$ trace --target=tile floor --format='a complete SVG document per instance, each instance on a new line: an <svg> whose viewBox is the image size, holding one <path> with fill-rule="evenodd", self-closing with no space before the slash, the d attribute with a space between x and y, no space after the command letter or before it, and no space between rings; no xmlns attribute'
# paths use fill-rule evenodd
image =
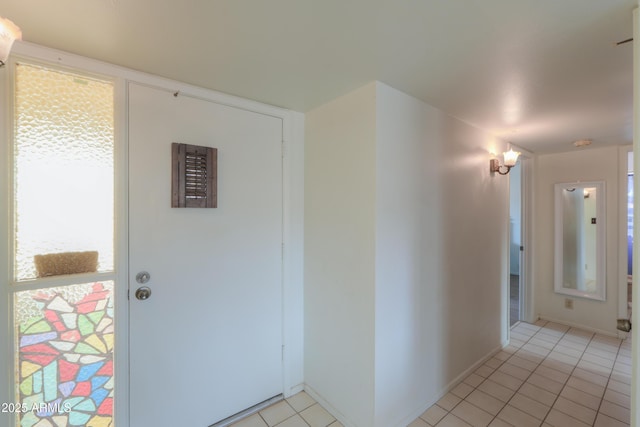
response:
<svg viewBox="0 0 640 427"><path fill-rule="evenodd" d="M331 427L342 427L344 426L305 392L301 392L293 396L270 406L247 418L232 425L232 427Z"/></svg>
<svg viewBox="0 0 640 427"><path fill-rule="evenodd" d="M629 426L630 418L631 347L629 340L624 341L549 322L540 321L535 324L520 323L512 329L510 345L478 368L412 423L408 427L457 427L480 426L501 427L505 426L582 427L586 426L607 427Z"/></svg>
<svg viewBox="0 0 640 427"><path fill-rule="evenodd" d="M467 427L471 426L512 427L616 427L630 425L631 342L539 320L536 324L519 323L512 329L510 345L478 368L407 427ZM340 423L305 392L301 392L233 425L235 427L343 427Z"/></svg>

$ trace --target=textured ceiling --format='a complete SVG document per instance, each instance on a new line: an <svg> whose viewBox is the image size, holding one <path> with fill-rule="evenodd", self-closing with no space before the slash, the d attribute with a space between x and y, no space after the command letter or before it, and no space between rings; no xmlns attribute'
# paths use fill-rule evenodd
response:
<svg viewBox="0 0 640 427"><path fill-rule="evenodd" d="M632 37L632 11L638 0L199 0L1 0L0 13L22 27L24 40L282 107L304 112L375 79L416 97L460 119L535 152L568 151L575 139L592 138L595 146L632 143L632 45L614 46L614 42Z"/></svg>

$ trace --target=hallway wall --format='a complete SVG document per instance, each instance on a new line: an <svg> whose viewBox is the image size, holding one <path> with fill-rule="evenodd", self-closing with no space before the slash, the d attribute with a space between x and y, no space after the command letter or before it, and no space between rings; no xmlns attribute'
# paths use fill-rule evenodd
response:
<svg viewBox="0 0 640 427"><path fill-rule="evenodd" d="M557 154L539 155L536 162L535 205L535 212L533 216L535 234L534 275L535 310L540 317L572 325L577 325L615 335L618 305L619 271L618 253L620 206L619 185L620 181L619 147L608 147L583 150ZM606 301L596 301L554 293L554 184L563 182L594 181L605 180L606 203ZM565 298L574 299L574 309L568 309L563 306ZM626 280L626 276L621 279Z"/></svg>
<svg viewBox="0 0 640 427"><path fill-rule="evenodd" d="M334 410L345 426L370 427L406 426L440 397L454 379L501 345L501 325L506 316L508 197L508 178L489 174L490 152L503 152L505 147L484 133L420 101L377 81L306 114L305 213L305 383Z"/></svg>

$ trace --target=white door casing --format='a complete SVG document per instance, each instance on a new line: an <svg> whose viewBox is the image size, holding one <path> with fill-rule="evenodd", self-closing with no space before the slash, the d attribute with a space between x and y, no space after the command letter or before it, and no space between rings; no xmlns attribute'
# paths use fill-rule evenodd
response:
<svg viewBox="0 0 640 427"><path fill-rule="evenodd" d="M130 333L130 426L207 426L263 400L283 392L282 353L282 248L283 236L282 119L167 91L129 83L129 241ZM171 142L210 146L218 148L218 205L217 209L171 208ZM149 271L152 296L144 302L134 298L138 271Z"/></svg>

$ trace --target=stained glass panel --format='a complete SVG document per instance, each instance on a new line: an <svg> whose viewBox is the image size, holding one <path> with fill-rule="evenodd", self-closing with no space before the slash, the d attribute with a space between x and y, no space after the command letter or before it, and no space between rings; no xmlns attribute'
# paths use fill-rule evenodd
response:
<svg viewBox="0 0 640 427"><path fill-rule="evenodd" d="M15 315L17 356L16 377L18 381L18 394L25 410L20 413L19 426L24 427L42 426L59 427L85 426L90 427L112 427L114 390L113 367L114 325L113 282L102 282L18 292L15 293Z"/></svg>

